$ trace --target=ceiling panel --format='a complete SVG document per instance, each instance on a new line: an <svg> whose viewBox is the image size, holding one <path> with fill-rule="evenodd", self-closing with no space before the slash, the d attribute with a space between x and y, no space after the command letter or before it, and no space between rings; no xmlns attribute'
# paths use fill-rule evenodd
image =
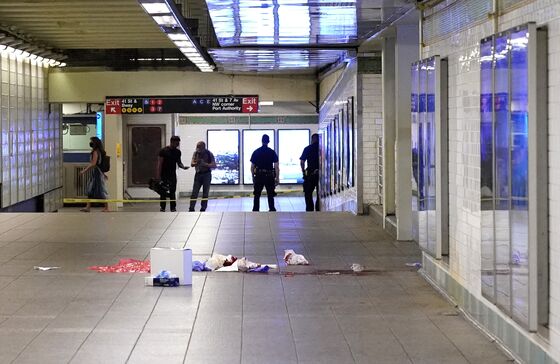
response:
<svg viewBox="0 0 560 364"><path fill-rule="evenodd" d="M220 49L210 49L209 52L218 66L220 70L230 73L247 72L304 73L315 73L319 69L346 58L347 54L346 50L320 49L248 49L233 48L227 49L222 48Z"/></svg>
<svg viewBox="0 0 560 364"><path fill-rule="evenodd" d="M34 43L44 43L49 46L61 49L104 49L127 48L175 48L153 20L146 14L136 0L0 0L0 24L13 27L27 36L33 38Z"/></svg>
<svg viewBox="0 0 560 364"><path fill-rule="evenodd" d="M206 0L216 35L221 46L244 45L282 45L291 44L308 45L346 44L357 41L356 8L356 0L342 0L338 1L318 0L309 1L305 0Z"/></svg>

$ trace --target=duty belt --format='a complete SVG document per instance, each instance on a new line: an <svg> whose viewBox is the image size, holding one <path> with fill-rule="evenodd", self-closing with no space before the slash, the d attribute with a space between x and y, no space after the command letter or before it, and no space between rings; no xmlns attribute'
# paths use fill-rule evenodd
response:
<svg viewBox="0 0 560 364"><path fill-rule="evenodd" d="M257 167L256 171L256 175L265 176L275 176L275 170L259 169Z"/></svg>

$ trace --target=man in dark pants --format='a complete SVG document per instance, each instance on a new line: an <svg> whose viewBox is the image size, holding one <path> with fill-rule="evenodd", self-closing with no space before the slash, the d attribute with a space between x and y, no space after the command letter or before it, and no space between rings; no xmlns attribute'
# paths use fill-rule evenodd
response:
<svg viewBox="0 0 560 364"><path fill-rule="evenodd" d="M160 211L164 213L166 206L165 198L170 197L170 210L175 213L176 209L176 198L175 194L176 190L177 182L176 170L177 166L185 170L189 168L184 166L181 161L181 151L178 149L180 144L180 138L177 136L172 136L170 140L170 145L160 150L157 165L157 175L161 181L169 185L169 195L160 194L161 201L160 204Z"/></svg>
<svg viewBox="0 0 560 364"><path fill-rule="evenodd" d="M260 197L264 186L266 188L268 201L269 211L276 211L274 204L274 191L275 187L279 182L279 173L278 156L275 151L268 147L270 140L268 135L264 134L262 138L262 146L254 151L251 157L251 170L253 178L254 190L254 196L253 211L259 211L260 205Z"/></svg>
<svg viewBox="0 0 560 364"><path fill-rule="evenodd" d="M196 171L194 179L190 203L189 211L194 213L197 198L201 187L203 188L203 198L201 202L201 207L200 211L202 212L206 210L208 203L208 196L212 177L211 174L211 169L216 168L216 164L214 156L210 151L206 149L206 145L203 141L199 141L196 146L196 150L193 154L191 166L195 167Z"/></svg>
<svg viewBox="0 0 560 364"><path fill-rule="evenodd" d="M311 144L304 149L300 159L300 164L304 180L303 185L306 207L306 211L314 211L319 211L318 183L319 179L319 135L315 133L311 138ZM313 202L313 191L317 188L317 198L314 206ZM305 168L305 163L307 160L307 168Z"/></svg>

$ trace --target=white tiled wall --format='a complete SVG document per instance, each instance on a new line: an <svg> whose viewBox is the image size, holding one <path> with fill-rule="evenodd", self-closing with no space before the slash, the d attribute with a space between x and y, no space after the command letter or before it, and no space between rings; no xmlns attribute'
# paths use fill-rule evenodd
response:
<svg viewBox="0 0 560 364"><path fill-rule="evenodd" d="M480 199L480 126L479 103L480 86L479 41L483 38L504 30L532 21L548 28L548 53L549 120L548 124L549 140L549 193L550 291L549 344L544 345L555 359L560 361L560 227L558 223L560 216L560 0L536 0L503 15L499 18L499 29L494 29L493 22L489 21L472 27L424 48L422 57L437 55L448 58L449 62L449 196L450 270L454 277L474 295L481 298L480 287L481 238Z"/></svg>
<svg viewBox="0 0 560 364"><path fill-rule="evenodd" d="M379 176L378 172L379 168L378 161L378 138L383 136L382 93L382 74L360 74L362 89L362 100L363 104L362 117L363 132L362 136L363 170L363 204L381 204L381 198L379 188Z"/></svg>

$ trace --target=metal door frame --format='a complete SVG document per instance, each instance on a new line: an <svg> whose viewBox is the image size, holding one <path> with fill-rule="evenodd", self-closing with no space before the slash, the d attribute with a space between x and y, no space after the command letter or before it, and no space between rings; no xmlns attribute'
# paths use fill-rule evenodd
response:
<svg viewBox="0 0 560 364"><path fill-rule="evenodd" d="M142 187L146 187L149 185L137 185L131 184L132 178L132 169L130 168L132 165L132 153L131 149L132 145L132 129L135 128L158 127L162 130L161 137L161 141L162 149L165 145L166 137L166 132L167 124L127 124L127 131L126 166L125 164L126 172L125 174L127 179L126 184L126 188Z"/></svg>

